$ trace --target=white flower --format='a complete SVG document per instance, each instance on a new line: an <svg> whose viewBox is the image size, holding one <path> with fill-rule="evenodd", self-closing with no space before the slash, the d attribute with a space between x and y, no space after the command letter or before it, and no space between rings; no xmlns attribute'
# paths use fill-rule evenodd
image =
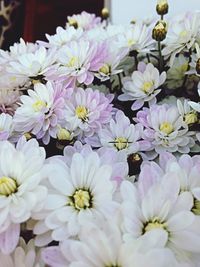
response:
<svg viewBox="0 0 200 267"><path fill-rule="evenodd" d="M61 27L57 27L56 30L56 34L52 35L46 34L46 38L48 39L49 43L45 43L47 47L48 46L53 47L54 46L58 48L63 46L67 44L71 41L73 40L77 40L82 36L83 32L84 31L80 28L76 30L74 27L68 27L65 29Z"/></svg>
<svg viewBox="0 0 200 267"><path fill-rule="evenodd" d="M21 95L21 102L20 106L16 111L14 116L15 130L23 133L30 132L37 136L38 139L42 138L45 144L49 143L50 137L51 136L55 138L58 130L57 125L60 119L62 119L64 112L63 114L65 91L61 84L55 84L49 82L45 85L38 83L34 85L34 90L28 90L28 95Z"/></svg>
<svg viewBox="0 0 200 267"><path fill-rule="evenodd" d="M162 248L166 238L165 233L158 233L155 240L144 237L140 239L125 243L122 238L120 230L115 223L115 221L111 222L106 221L100 226L92 224L87 224L83 227L78 240L66 240L60 244L60 250L56 247L48 248L43 251L43 258L46 263L53 267L59 266L60 267L70 266L83 267L103 267L107 266L118 267L156 267L163 267L172 266L176 266L176 264L172 254L169 250Z"/></svg>
<svg viewBox="0 0 200 267"><path fill-rule="evenodd" d="M170 55L170 66L172 66L176 55L177 54L181 52L186 50L186 51L193 47L195 42L197 39L200 23L200 12L194 12L196 13L186 14L181 20L177 21L172 21L170 25L169 26L169 30L166 41L166 47L163 49L162 53L163 55L169 57Z"/></svg>
<svg viewBox="0 0 200 267"><path fill-rule="evenodd" d="M158 69L154 67L151 63L146 64L142 62L140 62L138 66L138 70L133 72L131 77L127 77L123 78L122 82L123 84L122 91L125 93L119 96L119 100L124 101L132 100L136 100L133 104L131 108L134 110L136 110L140 108L144 105L144 102L148 101L155 103L156 101L155 96L162 90L158 88L161 85L165 82L166 77L166 73L162 72L160 76Z"/></svg>
<svg viewBox="0 0 200 267"><path fill-rule="evenodd" d="M33 211L37 211L41 209L43 201L45 198L47 193L47 189L39 184L42 179L41 170L42 170L45 158L45 154L44 149L39 146L36 140L31 140L27 142L21 139L16 148L12 144L7 141L0 142L0 232L4 231L12 223L16 223L16 224L24 222L30 218Z"/></svg>
<svg viewBox="0 0 200 267"><path fill-rule="evenodd" d="M16 75L17 76L19 76L32 79L33 81L38 79L38 76L42 76L47 70L51 65L55 63L55 52L56 51L52 50L47 51L44 47L39 47L37 50L31 53L26 53L19 56L18 56L16 60L10 62L8 68L7 67L8 71L9 72Z"/></svg>
<svg viewBox="0 0 200 267"><path fill-rule="evenodd" d="M52 230L52 240L64 240L68 237L78 235L81 225L86 221L101 219L112 216L116 205L112 200L112 196L114 188L112 181L110 180L112 172L111 166L100 163L100 159L97 153L92 152L84 158L80 153L75 153L72 157L72 161L69 167L62 161L52 159L46 169L46 175L50 181L49 190L50 190L45 207L48 212L45 220L46 228L45 228L40 224L36 226L37 232L44 233L42 229Z"/></svg>
<svg viewBox="0 0 200 267"><path fill-rule="evenodd" d="M27 245L23 239L21 239L19 245L12 254L8 255L6 255L2 253L0 253L0 267L44 267L44 264L41 259L38 258L37 252L34 246L34 241L32 240L29 241Z"/></svg>
<svg viewBox="0 0 200 267"><path fill-rule="evenodd" d="M123 199L122 210L123 208L123 227L125 235L124 239L136 238L144 236L148 233L151 238L155 239L154 234L158 231L163 231L168 235L165 245L167 247L173 252L180 261L184 261L191 252L199 252L200 235L196 236L195 231L192 230L192 226L195 220L194 214L185 207L184 199L179 199L180 183L176 172L172 170L166 175L162 177L160 181L155 183L151 186L149 188L141 199L136 187L127 181L122 183L121 188L121 192ZM147 179L149 174L146 172ZM186 240L188 242L182 242Z"/></svg>
<svg viewBox="0 0 200 267"><path fill-rule="evenodd" d="M184 121L187 125L191 125L198 122L198 115L196 111L195 110L191 108L190 103L192 102L188 101L190 100L184 99L184 101L181 101L179 98L177 101L177 107L179 111L179 112L182 117Z"/></svg>
<svg viewBox="0 0 200 267"><path fill-rule="evenodd" d="M11 116L8 114L3 113L1 114L0 115L0 140L3 141L1 140L6 140L10 137L13 130L13 121L12 116Z"/></svg>
<svg viewBox="0 0 200 267"><path fill-rule="evenodd" d="M136 23L136 24L129 26L131 27L126 27L117 37L118 40L117 41L118 45L122 47L127 47L131 51L144 52L142 53L147 52L151 49L153 41L151 36L151 32L150 29L148 29L146 25L142 23Z"/></svg>
<svg viewBox="0 0 200 267"><path fill-rule="evenodd" d="M181 87L183 83L186 73L186 72L188 69L188 59L181 54L179 56L175 58L173 65L167 72L167 79L166 83L168 88L171 89L175 89Z"/></svg>
<svg viewBox="0 0 200 267"><path fill-rule="evenodd" d="M130 123L130 120L126 117L122 111L118 111L116 114L115 119L111 119L109 125L104 127L103 129L99 131L98 135L100 140L101 145L105 147L109 147L113 148L117 151L124 151L128 155L137 152L139 149L139 144L138 140L140 139L141 129L138 124L137 126L136 126Z"/></svg>

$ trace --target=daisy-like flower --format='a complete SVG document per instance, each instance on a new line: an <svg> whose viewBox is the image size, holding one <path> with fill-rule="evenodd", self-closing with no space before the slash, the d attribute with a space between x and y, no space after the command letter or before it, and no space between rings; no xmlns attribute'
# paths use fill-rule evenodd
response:
<svg viewBox="0 0 200 267"><path fill-rule="evenodd" d="M121 188L121 192L123 200L122 208L123 212L123 219L124 239L137 238L144 236L148 233L150 238L155 239L154 234L158 231L164 231L167 235L165 246L171 249L171 250L180 262L189 261L189 254L192 253L199 252L200 235L196 236L195 230L192 230L192 226L195 220L194 214L186 208L184 200L179 198L180 184L177 173L172 170L168 174L162 177L161 181L158 182L149 187L147 191L141 199L141 197L136 187L128 181L122 183ZM149 173L145 172L145 176L148 177ZM187 243L182 241L187 239Z"/></svg>
<svg viewBox="0 0 200 267"><path fill-rule="evenodd" d="M3 113L1 114L0 115L0 141L6 140L10 137L13 130L13 121L12 116L11 116L8 114Z"/></svg>
<svg viewBox="0 0 200 267"><path fill-rule="evenodd" d="M59 50L58 55L58 59L57 60L60 66L56 71L56 75L60 76L64 79L66 79L73 84L77 81L80 83L84 83L87 85L91 84L94 78L93 72L98 70L102 66L102 62L104 57L105 51L103 50L104 46L103 44L99 44L95 42L91 42L82 39L77 41L73 41Z"/></svg>
<svg viewBox="0 0 200 267"><path fill-rule="evenodd" d="M76 153L72 156L71 165L69 166L59 159L52 159L46 167L45 173L49 181L49 194L46 201L45 208L48 212L45 217L45 221L46 229L52 231L52 240L64 240L70 236L74 236L78 234L81 226L85 221L100 220L106 217L112 216L115 210L116 204L112 199L114 188L113 184L111 180L112 169L110 165L101 164L100 159L97 153L91 152L90 154L84 156L79 153ZM45 228L39 223L36 227L36 232L42 232Z"/></svg>
<svg viewBox="0 0 200 267"><path fill-rule="evenodd" d="M16 111L14 116L15 130L19 132L30 132L34 134L38 139L42 139L45 144L48 144L50 140L50 136L56 139L57 132L58 130L57 125L60 119L63 119L64 114L65 96L66 93L64 89L61 84L55 84L47 82L46 86L40 83L34 85L34 90L28 90L28 95L21 95L21 102L20 106Z"/></svg>
<svg viewBox="0 0 200 267"><path fill-rule="evenodd" d="M2 253L0 253L0 267L25 267L44 267L44 264L37 254L36 248L35 248L34 244L34 240L30 240L27 245L23 239L20 239L19 245L12 254L8 255L6 255Z"/></svg>
<svg viewBox="0 0 200 267"><path fill-rule="evenodd" d="M188 125L184 121L178 110L177 106L173 105L161 104L163 105L155 105L147 109L145 108L137 113L137 117L136 121L141 123L145 129L142 136L144 140L148 140L152 145L152 149L155 149L155 153L159 153L163 151L176 152L185 153L189 153L190 149L195 145L195 140L191 137L194 133L188 131Z"/></svg>
<svg viewBox="0 0 200 267"><path fill-rule="evenodd" d="M104 44L104 51L105 55L103 59L102 57L102 64L98 70L97 72L96 70L95 76L102 81L105 81L110 79L112 75L115 75L123 71L120 67L120 64L125 57L128 53L128 48L120 47L111 39L110 41L105 41Z"/></svg>
<svg viewBox="0 0 200 267"><path fill-rule="evenodd" d="M198 122L198 115L196 111L192 108L191 107L189 104L190 103L189 100L185 99L182 102L179 98L177 101L177 105L179 112L183 119L186 124L190 126Z"/></svg>
<svg viewBox="0 0 200 267"><path fill-rule="evenodd" d="M141 125L135 125L131 124L129 119L124 114L121 110L116 113L115 119L111 119L109 125L102 128L98 133L99 138L100 142L100 145L104 147L110 147L112 148L116 151L124 151L128 155L136 152L139 151L139 140L141 137Z"/></svg>
<svg viewBox="0 0 200 267"><path fill-rule="evenodd" d="M114 96L110 95L105 96L102 92L101 94L98 90L93 91L90 87L85 90L81 88L77 88L72 95L70 99L66 101L66 107L65 118L72 126L72 128L80 128L84 134L88 136L92 136L96 132L105 124L109 122L111 118L112 105L111 102Z"/></svg>
<svg viewBox="0 0 200 267"><path fill-rule="evenodd" d="M169 25L169 29L166 41L166 47L163 49L162 54L167 57L171 56L170 57L170 66L172 66L176 55L177 54L183 51L187 51L194 46L195 41L197 40L200 23L200 13L198 12L193 13L195 14L189 14L191 13L186 14L181 20L174 21Z"/></svg>
<svg viewBox="0 0 200 267"><path fill-rule="evenodd" d="M171 89L175 89L181 87L183 83L185 75L188 69L188 59L181 54L179 56L175 58L173 65L167 72L167 78L166 82L167 88Z"/></svg>
<svg viewBox="0 0 200 267"><path fill-rule="evenodd" d="M16 60L9 62L9 65L7 69L10 73L14 74L17 76L26 78L29 82L29 80L33 83L40 81L43 77L48 68L54 64L56 59L55 54L55 50L51 49L52 50L48 50L43 47L39 47L36 51L23 54L17 57Z"/></svg>
<svg viewBox="0 0 200 267"><path fill-rule="evenodd" d="M101 22L101 18L96 16L95 14L91 14L84 11L79 14L67 17L68 21L66 25L67 27L70 26L74 26L76 28L82 28L84 30L88 30L95 27L100 26Z"/></svg>
<svg viewBox="0 0 200 267"><path fill-rule="evenodd" d="M47 194L47 190L46 187L40 185L41 181L43 178L41 171L43 167L45 158L45 150L39 146L36 140L31 140L26 143L24 139L20 139L16 148L7 141L2 141L0 144L0 193L0 232L2 233L8 229L12 224L16 225L29 219L32 215L32 213L38 211L42 208L43 202ZM16 234L20 232L16 230L17 231L9 231L6 236L12 235L10 239L16 239Z"/></svg>
<svg viewBox="0 0 200 267"><path fill-rule="evenodd" d="M166 73L162 72L160 76L158 69L154 67L151 63L146 64L142 62L141 61L138 65L138 70L133 72L131 77L126 77L122 79L123 86L122 88L123 94L119 96L119 100L123 101L134 100L135 100L132 106L132 110L136 110L140 108L144 105L144 102L149 102L149 104L155 104L156 100L156 95L162 90L158 88L165 82L166 77Z"/></svg>
<svg viewBox="0 0 200 267"><path fill-rule="evenodd" d="M137 24L137 22L133 25L132 23L132 25L117 36L119 46L123 47L127 47L129 50L130 51L136 51L140 53L148 52L151 49L153 41L151 35L151 31L145 24L138 22Z"/></svg>
<svg viewBox="0 0 200 267"><path fill-rule="evenodd" d="M44 250L42 256L45 262L52 267L78 266L76 267L103 267L107 266L124 267L138 267L136 266L145 267L147 266L152 267L165 267L176 264L172 254L169 250L162 248L166 237L164 233L158 233L156 240L149 240L145 237L131 242L125 243L122 238L122 235L118 227L113 223L104 222L104 224L100 227L93 224L85 225L79 236L80 240L66 240L60 244L60 249L57 247L51 247Z"/></svg>
<svg viewBox="0 0 200 267"><path fill-rule="evenodd" d="M74 40L76 40L80 39L83 33L83 31L81 28L77 29L76 29L73 27L68 27L65 29L61 27L57 27L56 30L56 34L52 35L46 34L46 37L49 42L44 44L48 47L55 47L59 48L65 45Z"/></svg>

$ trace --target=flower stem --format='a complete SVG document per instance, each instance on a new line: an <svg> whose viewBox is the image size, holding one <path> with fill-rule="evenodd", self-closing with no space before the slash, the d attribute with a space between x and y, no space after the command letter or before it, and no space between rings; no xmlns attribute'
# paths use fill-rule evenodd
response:
<svg viewBox="0 0 200 267"><path fill-rule="evenodd" d="M161 48L161 43L162 42L158 41L158 45L159 59L159 66L160 74L163 70L164 65L163 58Z"/></svg>

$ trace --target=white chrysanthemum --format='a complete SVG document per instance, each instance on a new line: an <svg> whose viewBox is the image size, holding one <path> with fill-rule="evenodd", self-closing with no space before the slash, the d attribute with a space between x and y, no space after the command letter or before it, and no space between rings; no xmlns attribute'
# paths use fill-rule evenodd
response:
<svg viewBox="0 0 200 267"><path fill-rule="evenodd" d="M53 84L49 82L45 85L38 83L34 85L34 90L28 90L28 95L21 95L21 102L20 106L16 111L14 116L15 130L23 133L30 132L37 136L38 139L42 138L45 144L49 143L50 137L56 138L56 135L58 130L57 125L59 120L62 116L64 104L64 96L65 92L62 88L62 84Z"/></svg>
<svg viewBox="0 0 200 267"><path fill-rule="evenodd" d="M7 67L8 71L9 72L16 75L17 76L24 77L28 79L29 78L34 81L38 79L38 76L42 76L47 70L50 66L55 63L55 51L53 50L47 50L43 47L39 47L37 50L31 53L26 53L19 56L15 61L11 61L9 64L8 69Z"/></svg>
<svg viewBox="0 0 200 267"><path fill-rule="evenodd" d="M51 47L54 46L58 48L59 48L67 44L71 41L73 40L77 40L82 36L83 32L84 31L80 28L76 30L74 27L68 27L65 29L61 27L57 27L56 32L56 34L52 35L46 34L46 38L48 39L50 48ZM48 46L48 43L45 44Z"/></svg>
<svg viewBox="0 0 200 267"><path fill-rule="evenodd" d="M29 241L27 245L23 239L21 239L19 243L19 245L12 254L8 255L6 255L2 253L0 253L0 267L44 267L44 264L41 259L38 258L37 252L34 246L34 241L32 240Z"/></svg>
<svg viewBox="0 0 200 267"><path fill-rule="evenodd" d="M12 116L11 116L8 114L3 113L1 114L0 115L0 138L1 142L3 140L7 140L10 136L13 130L13 121Z"/></svg>
<svg viewBox="0 0 200 267"><path fill-rule="evenodd" d="M171 249L171 250L176 256L179 261L188 261L186 260L190 253L199 253L200 249L199 247L200 239L200 235L196 236L196 232L192 230L192 226L195 220L194 214L186 208L186 205L183 198L179 198L180 184L177 173L171 170L168 174L162 177L161 181L154 184L150 187L141 199L137 188L129 182L122 182L121 188L121 192L123 200L122 208L123 212L123 227L125 236L125 239L133 238L137 238L141 236L145 236L148 232L150 238L156 239L154 235L156 232L162 230L168 235L165 246ZM147 179L149 174L146 172ZM187 243L182 241L187 240Z"/></svg>
<svg viewBox="0 0 200 267"><path fill-rule="evenodd" d="M162 53L163 55L169 57L170 55L170 66L172 66L176 55L182 51L186 50L186 51L193 47L195 42L197 39L200 23L200 12L195 12L194 14L190 13L185 15L181 20L177 21L172 21L170 25L169 26L169 32L167 36L166 42L166 46L163 50Z"/></svg>
<svg viewBox="0 0 200 267"><path fill-rule="evenodd" d="M136 100L133 104L131 108L134 110L136 110L142 107L146 101L155 103L156 101L155 96L162 90L158 88L161 85L165 82L166 77L166 73L162 72L160 76L158 69L154 67L151 63L146 64L142 62L140 62L138 66L138 70L133 72L132 76L123 78L122 82L123 84L122 90L124 94L123 94L119 96L119 100L124 101L132 100Z"/></svg>
<svg viewBox="0 0 200 267"><path fill-rule="evenodd" d="M184 81L186 71L188 70L188 59L181 54L179 56L175 58L173 65L167 72L167 79L166 83L168 88L171 89L175 89L181 87Z"/></svg>
<svg viewBox="0 0 200 267"><path fill-rule="evenodd" d="M191 137L195 133L189 131L188 126L184 121L178 110L177 106L173 105L161 104L163 105L155 105L147 109L142 110L144 111L139 111L137 115L137 120L144 125L145 129L143 133L143 139L151 141L152 146L152 150L154 148L156 153L160 153L164 151L185 153L189 153L190 149L195 145L195 140Z"/></svg>
<svg viewBox="0 0 200 267"><path fill-rule="evenodd" d="M111 179L112 169L110 165L101 164L100 159L97 153L91 152L90 154L84 157L80 153L75 153L72 157L71 165L69 167L62 161L57 160L55 161L52 159L46 169L45 173L49 180L49 193L45 207L48 212L46 215L45 222L46 227L39 222L35 229L35 233L44 233L45 231L52 230L52 240L64 240L68 237L77 235L80 229L80 226L86 221L90 221L94 219L102 219L109 216L112 216L116 204L112 200L112 196L114 189Z"/></svg>
<svg viewBox="0 0 200 267"><path fill-rule="evenodd" d="M141 129L138 124L137 126L136 126L130 123L130 120L126 117L122 111L118 111L116 114L115 120L111 118L110 125L106 126L101 130L98 133L101 145L105 147L109 147L113 148L117 151L125 151L127 155L137 152L139 149L139 144L138 139L139 141L141 133Z"/></svg>
<svg viewBox="0 0 200 267"><path fill-rule="evenodd" d="M2 141L0 144L0 226L1 232L12 223L20 223L24 222L30 218L33 211L38 211L42 206L43 201L46 197L47 191L45 187L40 185L42 178L41 170L42 170L45 158L45 150L39 146L36 140L31 140L27 142L21 139L16 148L12 144L7 141Z"/></svg>
<svg viewBox="0 0 200 267"><path fill-rule="evenodd" d="M189 100L185 99L182 102L179 98L177 101L177 105L179 112L182 117L184 122L188 125L191 125L198 122L198 116L197 112L193 109L191 107L189 104Z"/></svg>
<svg viewBox="0 0 200 267"><path fill-rule="evenodd" d="M118 45L122 47L126 47L131 51L143 52L148 52L152 47L153 40L152 40L150 28L149 30L146 25L142 23L137 23L133 25L132 25L128 28L127 26L126 29L117 36L118 42L117 40Z"/></svg>
<svg viewBox="0 0 200 267"><path fill-rule="evenodd" d="M168 249L164 249L163 246L166 240L166 234L161 232L156 235L156 239L149 239L145 237L126 243L123 241L121 232L114 220L110 222L105 221L101 227L91 224L85 224L79 236L79 240L67 240L60 244L60 250L56 247L51 247L44 250L42 254L44 261L52 267L60 266L59 267L71 266L82 267L108 267L148 267L161 267L176 266L176 263L172 254Z"/></svg>

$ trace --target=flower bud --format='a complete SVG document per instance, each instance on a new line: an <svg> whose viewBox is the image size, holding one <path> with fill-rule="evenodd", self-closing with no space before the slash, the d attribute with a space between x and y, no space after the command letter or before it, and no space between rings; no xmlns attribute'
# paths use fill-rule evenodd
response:
<svg viewBox="0 0 200 267"><path fill-rule="evenodd" d="M196 66L196 71L199 76L200 74L200 57L197 61Z"/></svg>
<svg viewBox="0 0 200 267"><path fill-rule="evenodd" d="M164 15L168 13L168 10L169 8L167 0L158 0L157 7L156 5L156 10L159 15Z"/></svg>
<svg viewBox="0 0 200 267"><path fill-rule="evenodd" d="M162 41L166 38L167 30L166 23L163 21L158 21L153 29L152 34L152 38L156 40L157 41Z"/></svg>
<svg viewBox="0 0 200 267"><path fill-rule="evenodd" d="M143 161L143 160L140 154L136 153L129 155L127 160L128 162L129 170L129 174L130 176L135 175L140 173L140 167Z"/></svg>
<svg viewBox="0 0 200 267"><path fill-rule="evenodd" d="M108 19L110 15L109 10L107 8L103 8L101 12L102 18L104 19Z"/></svg>

